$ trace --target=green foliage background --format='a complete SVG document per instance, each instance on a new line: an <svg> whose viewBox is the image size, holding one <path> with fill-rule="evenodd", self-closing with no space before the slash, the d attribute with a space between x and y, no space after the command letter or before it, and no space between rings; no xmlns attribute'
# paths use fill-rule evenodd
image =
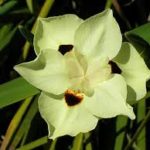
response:
<svg viewBox="0 0 150 150"><path fill-rule="evenodd" d="M11 149L24 150L38 149L41 150L86 150L130 150L146 150L150 149L150 143L147 142L150 140L150 112L149 108L150 104L149 100L150 94L150 84L148 81L147 85L148 93L140 102L134 105L135 111L137 116L136 120L132 121L125 117L121 116L110 119L104 119L100 121L95 130L89 133L84 134L80 134L75 137L64 136L53 141L47 139L47 128L46 124L39 115L37 103L38 95L40 91L30 85L13 70L14 65L24 61L32 60L35 56L32 45L33 35L36 23L36 18L39 16L43 17L50 16L59 15L67 13L74 13L84 19L101 11L107 8L113 8L114 15L120 25L121 30L125 41L129 41L134 45L145 60L146 64L150 67L150 24L147 19L150 12L150 2L147 0L137 0L133 1L129 0L95 0L91 1L79 0L26 0L22 1L16 0L0 0L0 84L0 144L1 150Z"/></svg>

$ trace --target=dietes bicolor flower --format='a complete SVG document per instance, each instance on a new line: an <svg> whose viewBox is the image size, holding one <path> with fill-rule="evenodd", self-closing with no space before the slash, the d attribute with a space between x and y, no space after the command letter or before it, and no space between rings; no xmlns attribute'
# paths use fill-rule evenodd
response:
<svg viewBox="0 0 150 150"><path fill-rule="evenodd" d="M112 14L112 10L108 9L103 12L84 20L72 14L46 18L39 18L34 37L34 47L37 57L32 61L20 64L15 66L15 70L31 84L41 90L41 94L39 98L39 110L43 119L47 122L49 130L49 138L55 139L57 137L65 135L69 135L74 136L81 132L87 132L95 128L99 119L104 118L110 118L119 115L125 115L134 120L135 116L132 107L127 103L127 99L134 96L135 100L141 99L146 93L145 83L150 77L150 72L142 58L131 44L127 43L122 43L122 36L118 25Z"/></svg>

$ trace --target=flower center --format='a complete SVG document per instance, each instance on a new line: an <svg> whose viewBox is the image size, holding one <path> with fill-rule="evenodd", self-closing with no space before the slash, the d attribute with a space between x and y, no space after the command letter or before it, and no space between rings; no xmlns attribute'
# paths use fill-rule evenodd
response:
<svg viewBox="0 0 150 150"><path fill-rule="evenodd" d="M64 97L65 95L65 100L68 106L74 106L80 103L83 99L84 98L83 93L79 92L75 92L72 90L68 89L65 93Z"/></svg>
<svg viewBox="0 0 150 150"><path fill-rule="evenodd" d="M58 51L63 55L68 52L72 50L73 49L73 45L69 44L70 45L60 45Z"/></svg>

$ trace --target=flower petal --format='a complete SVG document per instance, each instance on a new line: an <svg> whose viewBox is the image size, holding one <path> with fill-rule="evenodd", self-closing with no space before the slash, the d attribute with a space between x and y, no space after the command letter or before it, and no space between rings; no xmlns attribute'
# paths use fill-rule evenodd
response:
<svg viewBox="0 0 150 150"><path fill-rule="evenodd" d="M109 59L106 57L102 58L102 56L100 59L96 59L96 58L91 61L88 61L88 66L85 78L88 80L92 88L95 88L95 86L98 86L96 85L110 78L111 76L111 66L107 63L109 63Z"/></svg>
<svg viewBox="0 0 150 150"><path fill-rule="evenodd" d="M58 52L54 50L44 50L46 51L41 51L37 58L35 60L25 63L20 64L16 66L15 65L15 70L22 76L30 83L34 86L40 89L49 93L58 94L60 94L64 92L70 85L68 77L66 71L65 61L63 55L62 55Z"/></svg>
<svg viewBox="0 0 150 150"><path fill-rule="evenodd" d="M64 56L66 63L66 71L68 74L70 80L71 86L72 87L68 87L76 91L80 90L86 92L84 93L88 93L87 94L92 92L91 89L91 85L90 87L89 82L86 78L85 80L85 73L87 69L87 60L85 60L84 56L79 53L75 50L74 49L71 51L66 53Z"/></svg>
<svg viewBox="0 0 150 150"><path fill-rule="evenodd" d="M87 132L95 128L95 127L97 123L98 119L91 114L84 106L82 103L82 102L76 106L70 107L67 105L64 99L58 100L45 94L43 92L39 98L39 109L42 116L47 123L49 128L49 138L54 139L60 136L67 135L75 136L76 135L81 132ZM51 128L51 127L53 127L52 131Z"/></svg>
<svg viewBox="0 0 150 150"><path fill-rule="evenodd" d="M119 51L121 44L122 38L120 30L118 25L112 14L112 11L109 9L97 15L91 17L86 20L85 21L85 22L80 25L75 34L75 48L83 54L88 56L86 57L91 57L102 56L103 54L111 59L116 56Z"/></svg>
<svg viewBox="0 0 150 150"><path fill-rule="evenodd" d="M75 54L75 51L73 50L69 52L67 52L64 56L64 58L66 62L66 70L68 73L69 77L72 83L72 80L76 82L84 75L84 71L82 67Z"/></svg>
<svg viewBox="0 0 150 150"><path fill-rule="evenodd" d="M83 21L83 20L79 18L75 15L71 14L67 14L67 15L58 16L54 17L44 18L39 18L35 32L34 41L34 46L36 54L37 54L41 51L39 50L47 49L51 49L58 50L58 47L63 44L63 45L72 44L73 46L74 40L74 36L75 32L78 27Z"/></svg>
<svg viewBox="0 0 150 150"><path fill-rule="evenodd" d="M146 82L150 77L150 71L146 65L143 59L140 55L132 45L126 42L122 45L120 52L114 60L121 69L122 71L122 75L127 83L129 87L128 89L131 89L130 92L130 94L134 94L133 92L135 92L136 94L136 99L138 100L145 96L146 92ZM133 97L132 95L128 97ZM133 91L132 93L131 90Z"/></svg>
<svg viewBox="0 0 150 150"><path fill-rule="evenodd" d="M126 84L122 76L120 75L115 74L112 78L98 85L97 89L96 87L92 97L86 97L85 101L87 109L88 109L92 112L91 113L99 117L104 118L109 118L114 117L118 115L124 115L128 116L132 119L136 118L135 117L131 106L126 103L126 97L127 91Z"/></svg>

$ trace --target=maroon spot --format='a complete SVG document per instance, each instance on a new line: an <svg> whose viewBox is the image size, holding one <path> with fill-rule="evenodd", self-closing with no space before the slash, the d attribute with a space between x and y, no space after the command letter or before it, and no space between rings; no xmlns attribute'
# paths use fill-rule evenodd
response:
<svg viewBox="0 0 150 150"><path fill-rule="evenodd" d="M60 45L58 51L63 55L68 52L72 50L73 46L74 45Z"/></svg>
<svg viewBox="0 0 150 150"><path fill-rule="evenodd" d="M73 106L78 104L82 101L83 97L84 96L80 93L76 93L71 90L68 90L66 91L64 97L65 95L65 100L68 106Z"/></svg>
<svg viewBox="0 0 150 150"><path fill-rule="evenodd" d="M114 73L121 74L122 72L122 71L116 63L112 61L109 61L110 66L111 64L111 69L112 73Z"/></svg>

